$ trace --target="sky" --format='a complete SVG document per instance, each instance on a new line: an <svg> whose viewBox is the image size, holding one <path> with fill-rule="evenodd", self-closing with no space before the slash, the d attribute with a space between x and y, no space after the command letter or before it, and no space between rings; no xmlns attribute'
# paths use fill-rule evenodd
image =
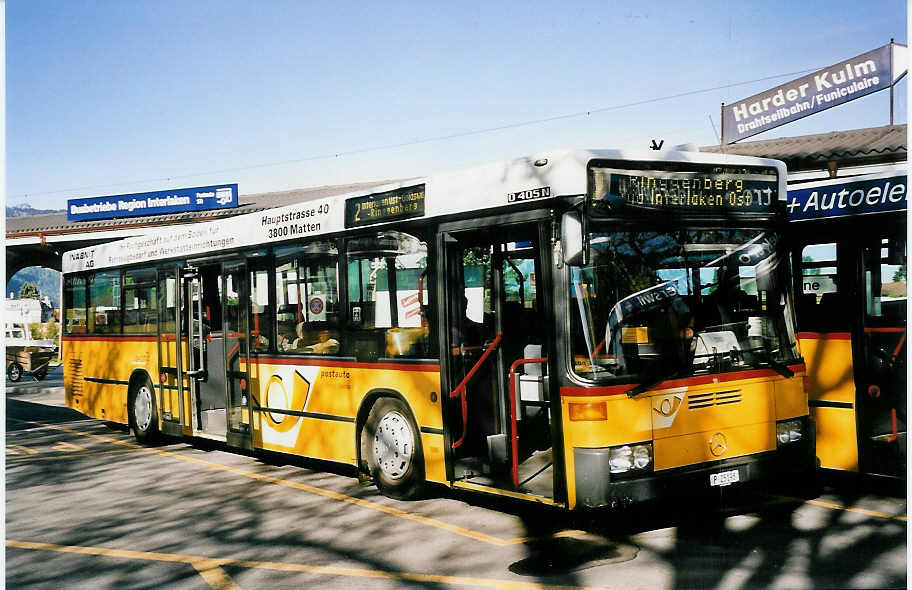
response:
<svg viewBox="0 0 912 590"><path fill-rule="evenodd" d="M68 198L109 195L238 182L240 195L318 186L421 176L562 148L647 148L654 138L666 144L718 144L720 107L895 40L907 43L906 1L750 2L368 2L115 0L8 0L6 4L6 98L7 204L62 209ZM754 137L765 139L889 124L889 91L883 91ZM894 122L906 123L907 79L896 88Z"/></svg>

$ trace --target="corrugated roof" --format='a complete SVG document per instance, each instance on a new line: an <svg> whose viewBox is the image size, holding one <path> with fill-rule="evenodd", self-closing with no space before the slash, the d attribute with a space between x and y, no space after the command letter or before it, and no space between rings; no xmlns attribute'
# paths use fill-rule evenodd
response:
<svg viewBox="0 0 912 590"><path fill-rule="evenodd" d="M834 160L843 166L899 162L907 160L907 124L878 127L756 141L747 141L725 146L724 153L771 158L785 161L790 171L815 170L826 168L827 163ZM700 150L717 153L723 151L719 146L707 146Z"/></svg>
<svg viewBox="0 0 912 590"><path fill-rule="evenodd" d="M239 207L235 209L225 209L219 210L89 221L73 222L67 220L66 212L10 217L6 218L6 234L8 238L39 234L52 234L103 231L136 227L205 221L258 211L389 184L398 181L394 180L383 180L370 182L327 186L239 196Z"/></svg>

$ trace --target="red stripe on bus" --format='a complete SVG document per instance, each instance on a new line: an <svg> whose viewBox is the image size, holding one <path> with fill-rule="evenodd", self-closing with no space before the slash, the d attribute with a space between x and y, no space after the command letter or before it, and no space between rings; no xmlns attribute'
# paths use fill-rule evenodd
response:
<svg viewBox="0 0 912 590"><path fill-rule="evenodd" d="M318 366L323 367L346 368L378 369L423 372L440 372L440 365L433 363L425 364L395 363L372 363L349 361L339 361L310 358L306 359L270 357L258 356L253 359L254 364L298 365L305 366Z"/></svg>
<svg viewBox="0 0 912 590"><path fill-rule="evenodd" d="M97 335L75 336L62 336L62 341L115 341L119 342L130 341L153 342L157 342L157 336L137 336L129 335L111 336Z"/></svg>
<svg viewBox="0 0 912 590"><path fill-rule="evenodd" d="M692 386L756 378L782 376L773 369L754 369L739 372L691 377L665 381L650 389L657 390L688 386ZM600 396L606 396L621 395L636 387L636 383L596 387L561 387L560 392L561 397ZM802 364L789 365L790 370L797 374L806 372L806 366Z"/></svg>
<svg viewBox="0 0 912 590"><path fill-rule="evenodd" d="M905 333L906 329L905 327L867 327L864 329L865 333Z"/></svg>
<svg viewBox="0 0 912 590"><path fill-rule="evenodd" d="M816 340L851 340L851 332L799 332L797 335L799 339Z"/></svg>

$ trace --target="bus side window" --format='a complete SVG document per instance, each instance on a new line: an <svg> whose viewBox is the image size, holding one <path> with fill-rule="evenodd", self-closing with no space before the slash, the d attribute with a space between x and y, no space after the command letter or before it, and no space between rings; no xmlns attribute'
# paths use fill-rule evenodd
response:
<svg viewBox="0 0 912 590"><path fill-rule="evenodd" d="M85 334L87 329L86 320L86 281L84 276L67 276L64 281L64 286L63 291L65 315L64 332L67 334Z"/></svg>
<svg viewBox="0 0 912 590"><path fill-rule="evenodd" d="M832 332L849 330L848 300L840 290L838 272L837 247L835 243L825 243L808 245L803 248L801 258L801 290L797 297L797 307L796 311L799 331L824 332Z"/></svg>
<svg viewBox="0 0 912 590"><path fill-rule="evenodd" d="M97 272L90 282L89 291L89 299L88 320L89 332L108 334L121 333L121 293L122 281L121 270Z"/></svg>
<svg viewBox="0 0 912 590"><path fill-rule="evenodd" d="M347 282L348 325L346 331L346 354L368 361L386 357L426 357L429 353L428 313L430 281L428 272L426 243L412 235L392 231L350 239L346 246L348 255Z"/></svg>
<svg viewBox="0 0 912 590"><path fill-rule="evenodd" d="M901 236L882 238L879 245L864 247L864 278L865 316L870 319L878 319L891 326L905 326L907 289L905 240Z"/></svg>
<svg viewBox="0 0 912 590"><path fill-rule="evenodd" d="M338 285L338 252L334 241L318 241L290 250L286 256L284 249L276 250L277 262L275 273L277 346L279 352L306 354L334 355L339 353L341 336Z"/></svg>
<svg viewBox="0 0 912 590"><path fill-rule="evenodd" d="M124 333L155 334L157 329L158 317L158 302L155 269L135 269L124 272L124 310L123 329Z"/></svg>
<svg viewBox="0 0 912 590"><path fill-rule="evenodd" d="M274 337L269 303L269 269L251 269L249 278L250 292L249 305L250 339L252 351L257 352L265 352L269 350L270 344Z"/></svg>

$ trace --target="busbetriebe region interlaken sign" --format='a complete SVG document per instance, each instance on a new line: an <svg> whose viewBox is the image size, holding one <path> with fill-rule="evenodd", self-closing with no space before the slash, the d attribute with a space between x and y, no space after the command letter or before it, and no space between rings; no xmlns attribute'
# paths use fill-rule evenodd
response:
<svg viewBox="0 0 912 590"><path fill-rule="evenodd" d="M891 43L774 88L723 106L723 144L729 144L875 92L888 88L906 72L906 46Z"/></svg>
<svg viewBox="0 0 912 590"><path fill-rule="evenodd" d="M99 197L69 199L67 207L67 220L72 221L80 221L176 213L238 207L238 184L224 184L218 185Z"/></svg>

